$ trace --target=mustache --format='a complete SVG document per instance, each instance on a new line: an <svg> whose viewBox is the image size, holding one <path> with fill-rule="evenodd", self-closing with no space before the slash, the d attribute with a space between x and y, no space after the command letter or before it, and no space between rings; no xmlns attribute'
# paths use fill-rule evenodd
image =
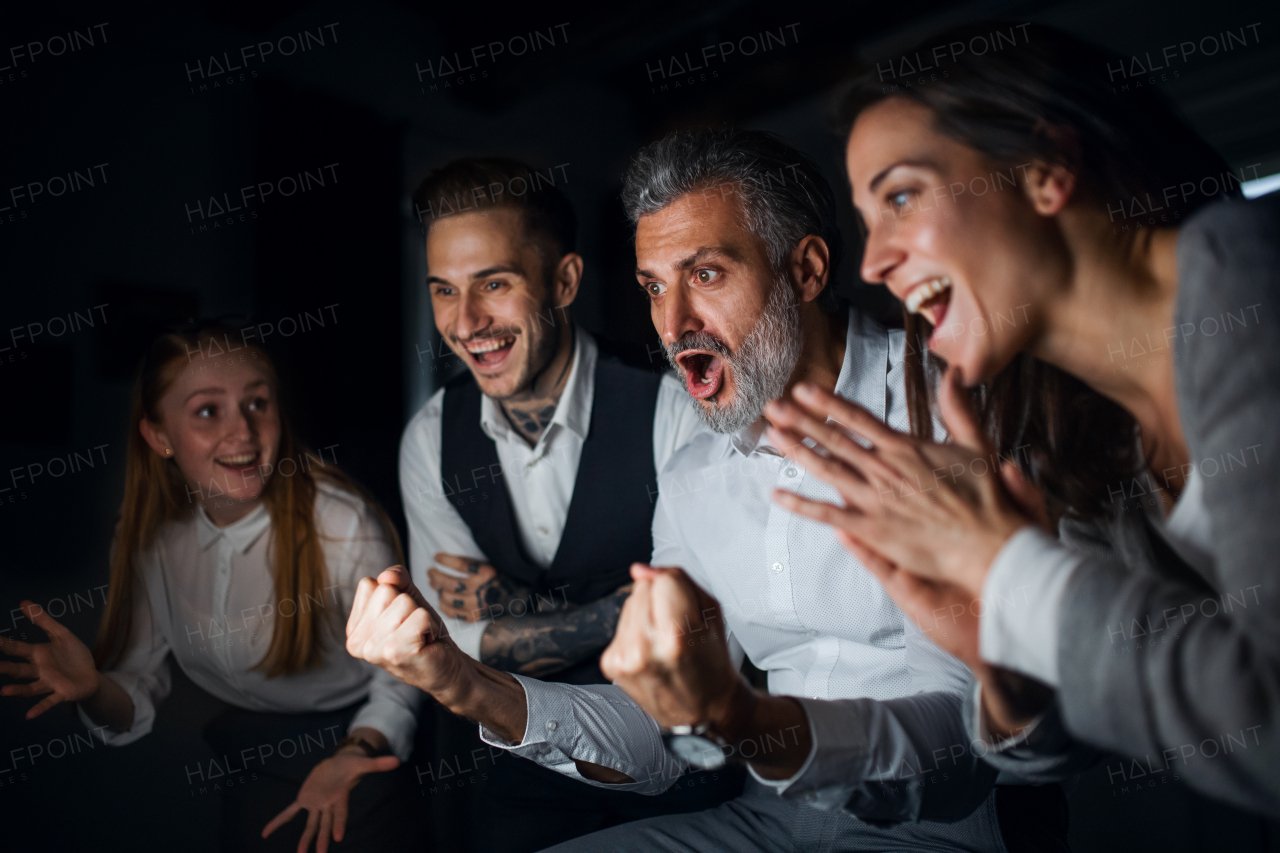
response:
<svg viewBox="0 0 1280 853"><path fill-rule="evenodd" d="M677 359L684 352L692 350L706 351L713 353L727 362L732 360L733 352L721 339L706 331L688 332L678 340L665 346L668 359L672 366L678 370L680 366Z"/></svg>
<svg viewBox="0 0 1280 853"><path fill-rule="evenodd" d="M474 334L464 339L451 332L448 338L453 342L459 344L475 341L496 339L511 336L518 336L524 332L517 327L491 326L480 333Z"/></svg>

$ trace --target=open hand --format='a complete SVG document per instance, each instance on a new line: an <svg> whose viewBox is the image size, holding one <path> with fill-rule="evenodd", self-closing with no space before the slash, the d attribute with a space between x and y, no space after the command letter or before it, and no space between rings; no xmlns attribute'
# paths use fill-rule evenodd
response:
<svg viewBox="0 0 1280 853"><path fill-rule="evenodd" d="M300 810L306 809L308 814L305 828L297 849L298 853L305 853L315 839L317 853L327 853L330 837L335 842L341 842L344 836L348 815L348 800L350 792L364 775L373 772L383 772L395 769L401 762L394 756L367 757L358 747L350 747L314 766L304 782L294 802L268 823L261 833L263 838L270 836L275 830L291 821Z"/></svg>
<svg viewBox="0 0 1280 853"><path fill-rule="evenodd" d="M615 637L601 656L601 670L662 726L693 725L722 719L735 695L739 679L728 653L726 630L717 601L701 589L680 568L655 568L636 563L631 570L635 585L621 613Z"/></svg>
<svg viewBox="0 0 1280 853"><path fill-rule="evenodd" d="M0 662L0 674L31 681L21 684L10 684L0 688L0 696L31 696L48 695L27 711L26 718L33 719L61 702L78 702L89 698L98 691L101 677L96 668L90 650L70 631L37 605L29 601L23 601L20 606L29 619L46 633L50 642L32 644L0 638L0 652L6 655L22 658L22 662Z"/></svg>
<svg viewBox="0 0 1280 853"><path fill-rule="evenodd" d="M987 571L999 551L1018 529L1032 523L1046 523L1043 502L1012 461L1000 459L985 439L971 411L961 401L957 374L953 367L945 377L941 398L943 419L954 440L949 445L923 440L892 430L866 410L838 396L802 383L794 391L794 401L777 400L767 406L771 439L813 475L834 487L846 504L842 507L775 489L774 500L786 509L831 525L843 534L840 540L860 558L873 549L881 558L881 565L893 566L924 578L957 587L969 602L980 597ZM900 590L922 592L924 587L900 585ZM811 438L825 455L801 442Z"/></svg>

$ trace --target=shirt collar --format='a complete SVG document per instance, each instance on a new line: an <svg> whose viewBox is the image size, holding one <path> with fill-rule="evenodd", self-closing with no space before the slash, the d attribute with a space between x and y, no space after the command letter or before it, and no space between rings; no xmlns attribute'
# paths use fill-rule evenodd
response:
<svg viewBox="0 0 1280 853"><path fill-rule="evenodd" d="M200 549L205 549L224 536L236 552L243 553L250 549L264 531L270 527L271 519L265 503L260 503L248 515L228 526L219 527L210 520L203 506L198 506L196 511L197 543Z"/></svg>
<svg viewBox="0 0 1280 853"><path fill-rule="evenodd" d="M835 387L835 393L865 408L880 420L885 422L887 415L887 377L891 364L889 335L883 326L854 308L850 308L844 357ZM742 430L729 436L724 455L735 451L746 457L757 450L772 455L779 455L764 434L765 424L762 418ZM899 359L902 353L894 353Z"/></svg>
<svg viewBox="0 0 1280 853"><path fill-rule="evenodd" d="M594 395L594 376L598 353L598 347L593 337L583 329L575 327L572 363L564 391L559 399L554 416L539 439L539 444L543 443L556 427L569 429L585 441L588 432ZM495 441L512 439L513 430L498 403L486 395L482 395L480 418L480 426L489 437Z"/></svg>

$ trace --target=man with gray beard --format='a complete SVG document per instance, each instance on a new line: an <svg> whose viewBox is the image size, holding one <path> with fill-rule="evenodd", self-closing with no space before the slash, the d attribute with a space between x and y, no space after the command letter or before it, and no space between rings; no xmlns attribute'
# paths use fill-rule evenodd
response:
<svg viewBox="0 0 1280 853"><path fill-rule="evenodd" d="M613 685L572 686L488 671L454 648L439 619L397 570L361 588L348 627L348 650L430 693L452 712L479 721L483 740L591 785L654 795L670 787L686 768L746 763L751 775L744 795L711 810L638 821L564 843L556 851L1058 850L1066 830L1035 818L1062 805L1060 790L995 786L995 772L971 751L961 716L962 695L973 685L963 664L940 650L895 607L871 574L843 548L830 527L787 513L769 499L775 487L833 502L835 492L795 464L764 436L763 406L802 382L837 391L902 430L908 423L903 385L904 336L834 302L828 288L842 252L831 189L808 158L766 133L724 130L674 133L640 151L625 177L623 201L636 230L637 280L649 297L652 319L701 416L716 432L699 435L673 456L660 476L651 565L632 566L634 589L601 664ZM744 654L768 674L768 692L754 690L738 675Z"/></svg>

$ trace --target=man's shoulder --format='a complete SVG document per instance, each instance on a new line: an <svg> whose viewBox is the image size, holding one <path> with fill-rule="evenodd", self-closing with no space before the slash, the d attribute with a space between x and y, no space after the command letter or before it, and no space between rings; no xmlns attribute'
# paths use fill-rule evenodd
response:
<svg viewBox="0 0 1280 853"><path fill-rule="evenodd" d="M408 456L434 451L437 458L444 398L448 385L437 389L409 420L402 433L400 449L402 464Z"/></svg>
<svg viewBox="0 0 1280 853"><path fill-rule="evenodd" d="M660 473L660 478L678 476L689 471L703 468L718 461L723 455L728 437L714 432L708 429L697 433L691 440L673 454Z"/></svg>

